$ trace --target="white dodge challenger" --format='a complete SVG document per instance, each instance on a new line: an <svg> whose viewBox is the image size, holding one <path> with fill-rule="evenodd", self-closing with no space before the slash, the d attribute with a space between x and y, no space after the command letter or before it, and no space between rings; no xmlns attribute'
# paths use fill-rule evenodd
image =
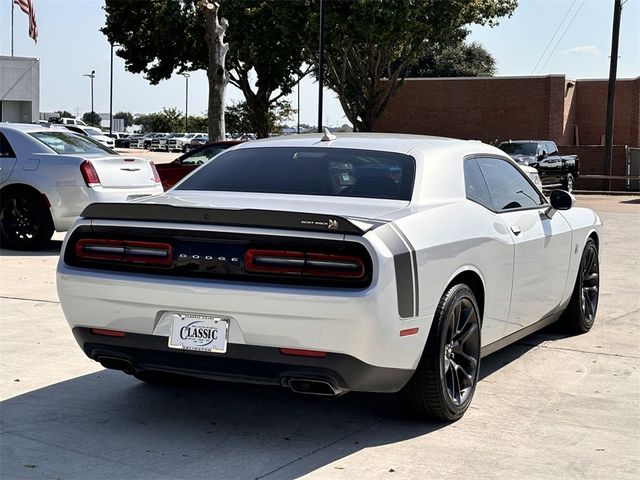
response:
<svg viewBox="0 0 640 480"><path fill-rule="evenodd" d="M395 392L420 416L448 420L460 419L470 404L478 378L481 358L559 319L575 334L592 328L598 303L601 221L591 209L573 207L574 198L565 191L552 191L549 202L515 162L496 148L478 142L408 135L353 134L336 137L325 134L278 138L242 144L219 154L163 195L128 203L90 204L66 237L58 267L57 288L64 313L80 346L91 359L154 383L176 375L280 385L301 393L336 395L350 391Z"/></svg>

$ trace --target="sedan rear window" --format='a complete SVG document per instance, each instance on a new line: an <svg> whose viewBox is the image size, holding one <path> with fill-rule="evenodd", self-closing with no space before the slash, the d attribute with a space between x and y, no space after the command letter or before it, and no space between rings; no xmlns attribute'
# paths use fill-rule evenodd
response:
<svg viewBox="0 0 640 480"><path fill-rule="evenodd" d="M212 159L178 186L177 190L221 191L357 197L402 200L411 200L415 171L415 161L412 156L396 153L364 150L329 148L292 148L268 147L264 148L247 148L225 152Z"/></svg>
<svg viewBox="0 0 640 480"><path fill-rule="evenodd" d="M94 153L107 154L114 154L115 152L96 141L86 136L77 134L58 131L46 131L42 132L34 132L29 134L59 154Z"/></svg>

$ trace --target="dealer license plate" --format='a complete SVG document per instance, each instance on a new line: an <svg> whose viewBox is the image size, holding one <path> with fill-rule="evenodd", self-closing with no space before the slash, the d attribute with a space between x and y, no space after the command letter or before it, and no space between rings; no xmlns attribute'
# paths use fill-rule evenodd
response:
<svg viewBox="0 0 640 480"><path fill-rule="evenodd" d="M229 319L203 315L185 314L173 314L171 329L168 345L170 348L208 352L226 353L229 325Z"/></svg>

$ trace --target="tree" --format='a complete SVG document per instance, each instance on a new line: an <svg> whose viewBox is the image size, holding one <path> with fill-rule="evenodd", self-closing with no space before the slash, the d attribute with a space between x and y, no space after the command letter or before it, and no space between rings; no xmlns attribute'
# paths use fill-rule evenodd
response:
<svg viewBox="0 0 640 480"><path fill-rule="evenodd" d="M102 30L110 41L123 45L115 53L124 59L127 70L136 73L143 73L153 85L171 77L175 71L179 73L207 68L210 83L212 75L228 74L228 81L242 91L247 105L247 113L254 118L253 124L260 126L256 131L261 137L269 134L268 118L270 109L278 108L278 101L290 93L307 70L303 69L304 53L298 33L306 28L311 6L307 1L285 2L265 0L220 0L220 15L228 20L230 27L224 34L230 48L226 54L226 72L220 72L209 60L205 38L206 20L199 7L201 0L156 0L152 2L142 2L135 0L106 0L106 24ZM212 109L219 107L210 105L208 111L211 119Z"/></svg>
<svg viewBox="0 0 640 480"><path fill-rule="evenodd" d="M143 115L145 114L135 117L134 121L134 125L140 125L141 127L141 131L142 133L146 133L152 131L151 128L151 116L149 115Z"/></svg>
<svg viewBox="0 0 640 480"><path fill-rule="evenodd" d="M464 77L491 76L495 74L496 67L494 57L477 42L468 43L460 42L456 44L444 46L436 45L428 49L423 57L418 60L416 64L409 67L406 77Z"/></svg>
<svg viewBox="0 0 640 480"><path fill-rule="evenodd" d="M75 116L69 112L65 110L59 110L55 112L58 113L60 118L75 118Z"/></svg>
<svg viewBox="0 0 640 480"><path fill-rule="evenodd" d="M101 117L95 112L88 112L84 113L81 119L88 125L100 127L101 121Z"/></svg>
<svg viewBox="0 0 640 480"><path fill-rule="evenodd" d="M517 4L517 0L384 0L333 0L325 4L326 9L325 59L326 65L325 84L336 92L347 117L357 131L371 131L382 114L390 98L400 86L410 66L422 58L429 47L434 44L449 44L462 41L468 33L466 26L473 23L495 25L499 16L511 15ZM302 35L311 63L318 64L317 31L318 20L316 13L310 20L310 26ZM311 6L317 3L313 0L307 0Z"/></svg>
<svg viewBox="0 0 640 480"><path fill-rule="evenodd" d="M126 128L134 124L134 118L131 112L120 111L113 115L114 120L115 119L124 119L124 127Z"/></svg>
<svg viewBox="0 0 640 480"><path fill-rule="evenodd" d="M256 123L256 117L252 115L246 102L237 102L227 107L226 114L226 121L230 133L235 136L241 136L249 134L256 134L258 127L262 128L262 122ZM266 121L266 134L263 133L263 137L267 136L272 133L281 134L284 127L284 122L292 117L292 115L296 112L288 101L280 100L273 107L269 109Z"/></svg>
<svg viewBox="0 0 640 480"><path fill-rule="evenodd" d="M163 108L162 112L153 113L149 115L149 127L151 132L165 132L169 133L180 132L184 129L184 114L175 108Z"/></svg>

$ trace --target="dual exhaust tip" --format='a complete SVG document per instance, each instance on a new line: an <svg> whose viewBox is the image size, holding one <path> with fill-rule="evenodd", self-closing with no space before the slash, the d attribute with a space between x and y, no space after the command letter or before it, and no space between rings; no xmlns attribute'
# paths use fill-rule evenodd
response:
<svg viewBox="0 0 640 480"><path fill-rule="evenodd" d="M328 381L319 379L301 378L289 378L282 383L296 393L321 396L333 397L341 395L343 391ZM120 370L130 374L134 373L136 369L130 361L126 359L106 356L102 356L97 359L101 365L108 369Z"/></svg>

